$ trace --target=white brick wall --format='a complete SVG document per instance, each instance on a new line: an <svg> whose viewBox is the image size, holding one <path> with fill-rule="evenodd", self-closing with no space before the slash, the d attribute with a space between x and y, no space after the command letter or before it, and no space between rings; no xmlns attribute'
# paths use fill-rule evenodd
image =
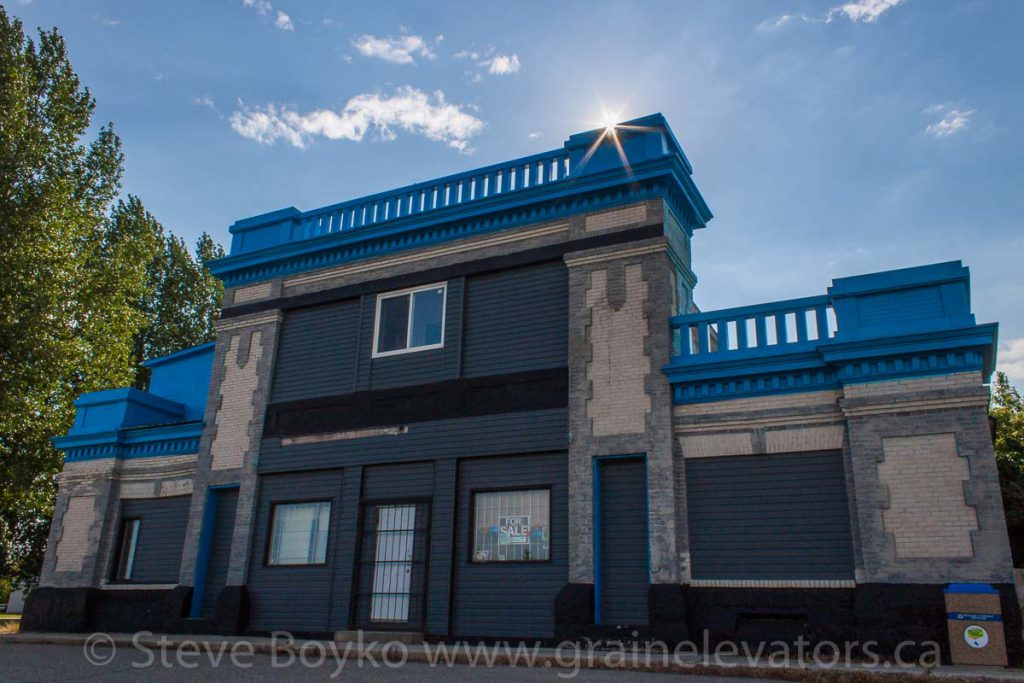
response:
<svg viewBox="0 0 1024 683"><path fill-rule="evenodd" d="M837 450L842 448L845 429L843 425L828 425L815 427L794 428L781 430L769 430L765 432L765 449L768 454L806 451Z"/></svg>
<svg viewBox="0 0 1024 683"><path fill-rule="evenodd" d="M651 400L645 389L645 380L651 369L650 358L645 354L644 341L648 333L648 322L644 309L648 288L640 265L626 265L624 269L626 299L620 309L614 310L608 300L607 284L608 271L604 269L596 270L591 273L586 299L591 315L590 337L592 356L587 365L587 378L591 386L591 395L587 402L587 415L592 421L592 435L601 436L619 434L642 433L646 431L646 417L651 411Z"/></svg>
<svg viewBox="0 0 1024 683"><path fill-rule="evenodd" d="M241 342L241 334L232 335L225 359L224 377L220 389L221 401L215 417L216 433L211 446L212 469L217 470L238 468L242 465L244 453L248 450L250 442L249 429L256 409L253 400L258 381L257 367L263 352L261 332L255 330L252 334L249 356L244 365L238 363L238 352Z"/></svg>
<svg viewBox="0 0 1024 683"><path fill-rule="evenodd" d="M68 505L62 519L62 530L56 553L56 571L60 572L73 571L81 571L85 557L93 551L89 536L91 530L96 521L95 496L74 496L68 499Z"/></svg>
<svg viewBox="0 0 1024 683"><path fill-rule="evenodd" d="M971 532L978 529L976 511L965 503L963 483L971 477L967 460L958 455L955 436L950 433L929 435L883 438L884 460L878 466L880 482L888 487L890 505L882 511L885 529L894 536L897 558L948 558L973 556Z"/></svg>
<svg viewBox="0 0 1024 683"><path fill-rule="evenodd" d="M827 391L784 394L779 395L680 405L674 407L674 414L679 417L708 414L715 414L735 412L749 412L800 407L804 407L824 405L836 405L842 393L836 389Z"/></svg>
<svg viewBox="0 0 1024 683"><path fill-rule="evenodd" d="M844 394L846 398L856 398L880 396L933 390L967 388L977 388L982 386L982 380L980 372L976 371L964 372L882 382L870 382L845 385Z"/></svg>
<svg viewBox="0 0 1024 683"><path fill-rule="evenodd" d="M647 218L647 208L645 204L638 204L623 208L589 215L585 219L585 232L594 232L646 222Z"/></svg>
<svg viewBox="0 0 1024 683"><path fill-rule="evenodd" d="M271 293L271 282L265 282L234 289L232 303L239 304L265 299L269 297Z"/></svg>
<svg viewBox="0 0 1024 683"><path fill-rule="evenodd" d="M748 432L702 434L680 437L680 444L683 456L689 458L714 457L732 455L750 455L754 453L752 433Z"/></svg>

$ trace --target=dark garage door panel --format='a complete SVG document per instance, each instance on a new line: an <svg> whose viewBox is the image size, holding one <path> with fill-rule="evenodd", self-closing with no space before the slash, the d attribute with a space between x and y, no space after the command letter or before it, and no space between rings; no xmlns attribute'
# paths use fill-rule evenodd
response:
<svg viewBox="0 0 1024 683"><path fill-rule="evenodd" d="M687 495L691 559L694 579L853 579L853 557L847 489L841 451L686 459Z"/></svg>
<svg viewBox="0 0 1024 683"><path fill-rule="evenodd" d="M649 584L648 533L645 461L638 458L604 460L599 464L601 605L601 620L603 624L628 625L644 625L648 620L647 597Z"/></svg>

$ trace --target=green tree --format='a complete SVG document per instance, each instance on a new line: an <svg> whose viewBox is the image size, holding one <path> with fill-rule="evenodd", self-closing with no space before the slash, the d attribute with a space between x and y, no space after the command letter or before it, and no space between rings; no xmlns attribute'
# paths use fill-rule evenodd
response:
<svg viewBox="0 0 1024 683"><path fill-rule="evenodd" d="M137 273L124 261L136 247L112 234L105 214L118 190L122 172L122 147L110 124L99 129L91 141L85 142L95 104L89 90L82 87L68 60L65 43L56 31L40 31L37 42L26 37L21 24L0 7L0 290L0 482L0 583L30 577L37 572L45 543L60 458L48 438L70 427L72 399L79 393L131 380L130 366L114 359L127 357L125 341L137 316L116 304L125 302L120 292Z"/></svg>
<svg viewBox="0 0 1024 683"><path fill-rule="evenodd" d="M994 423L994 443L1004 505L1015 568L1024 566L1024 402L1016 388L1012 386L1003 372L997 372L992 387L992 399L989 413Z"/></svg>
<svg viewBox="0 0 1024 683"><path fill-rule="evenodd" d="M82 393L141 382L139 361L210 340L223 289L204 265L224 253L205 233L193 257L181 240L166 232L135 196L112 205L120 189L123 161L120 141L109 123L87 139L96 102L73 71L64 42L56 30L39 32L38 41L25 36L22 25L0 6L0 483L0 594L14 583L37 578L45 547L61 459L49 438L67 432L74 418L73 399Z"/></svg>
<svg viewBox="0 0 1024 683"><path fill-rule="evenodd" d="M215 323L218 318L224 286L209 271L206 265L210 260L224 256L224 250L205 232L197 241L195 254L190 253L184 241L167 232L136 196L129 196L128 201L119 201L112 213L111 221L121 226L120 232L128 234L144 234L157 245L145 266L145 287L134 305L145 321L134 335L132 345L132 363L135 369L134 386L143 390L148 384L149 371L140 364L146 359L158 357L215 339Z"/></svg>

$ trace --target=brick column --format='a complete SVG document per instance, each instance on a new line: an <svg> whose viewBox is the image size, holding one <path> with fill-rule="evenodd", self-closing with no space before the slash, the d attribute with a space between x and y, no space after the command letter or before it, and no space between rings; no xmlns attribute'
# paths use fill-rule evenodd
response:
<svg viewBox="0 0 1024 683"><path fill-rule="evenodd" d="M987 414L988 394L977 371L913 379L847 385L840 403L848 424L850 458L861 550L857 565L857 582L882 583L1012 582L1011 559Z"/></svg>
<svg viewBox="0 0 1024 683"><path fill-rule="evenodd" d="M239 586L246 584L258 485L256 469L282 317L281 311L273 310L221 320L218 324L218 334L206 414L206 422L200 445L195 483L182 561L181 580L182 585L195 585L195 571L209 486L239 484L239 492L227 585Z"/></svg>
<svg viewBox="0 0 1024 683"><path fill-rule="evenodd" d="M673 462L670 388L660 369L668 362L671 348L668 319L672 313L674 283L666 238L661 237L567 255L570 293L569 417L571 440L569 451L570 521L570 583L593 584L593 457L608 455L644 454L647 461L651 576L654 583L678 583L680 566L676 554L676 519ZM596 222L588 216L585 224L590 230Z"/></svg>

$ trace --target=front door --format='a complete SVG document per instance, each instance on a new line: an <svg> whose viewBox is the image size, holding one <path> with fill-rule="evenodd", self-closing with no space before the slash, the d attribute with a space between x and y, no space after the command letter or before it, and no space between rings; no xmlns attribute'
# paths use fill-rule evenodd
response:
<svg viewBox="0 0 1024 683"><path fill-rule="evenodd" d="M426 579L427 540L429 525L429 507L424 502L368 504L364 506L356 616L357 623L363 628L374 629L417 630L423 627L424 600Z"/></svg>
<svg viewBox="0 0 1024 683"><path fill-rule="evenodd" d="M597 529L598 542L596 564L598 569L595 610L597 623L614 626L642 626L648 623L648 590L650 582L649 565L646 465L644 458L599 458L597 469Z"/></svg>

